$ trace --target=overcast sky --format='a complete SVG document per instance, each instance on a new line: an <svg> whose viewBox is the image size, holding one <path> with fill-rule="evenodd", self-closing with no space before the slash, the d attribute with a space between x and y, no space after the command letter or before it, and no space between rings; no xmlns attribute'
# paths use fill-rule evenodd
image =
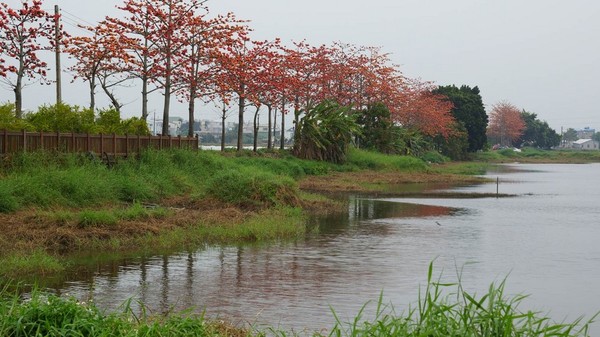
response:
<svg viewBox="0 0 600 337"><path fill-rule="evenodd" d="M284 42L305 39L313 45L338 41L352 44L383 47L406 76L435 82L440 85L449 84L479 86L486 108L502 100L508 101L520 108L535 113L559 132L561 127L582 128L588 126L600 130L600 0L372 0L366 1L342 0L209 0L207 3L212 13L234 12L239 18L251 20L252 38L260 40L280 37ZM57 0L53 2L46 0L44 6L49 10L57 3L63 11L67 30L75 30L68 24L77 21L97 22L107 15L116 16L120 12L113 7L123 2L119 0ZM30 110L45 102L53 103L54 88L32 85L24 93L24 106ZM86 83L78 82L71 84L65 79L63 99L72 104L87 105ZM123 100L129 104L124 108L126 117L139 115L139 90L132 88ZM161 97L154 93L150 110L155 110L158 116L161 112ZM198 118L217 118L216 109L206 108L198 114ZM0 101L13 100L11 93L4 88L0 92ZM177 103L172 110L175 115L185 116L185 107ZM18 0L4 0L12 6L19 4Z"/></svg>

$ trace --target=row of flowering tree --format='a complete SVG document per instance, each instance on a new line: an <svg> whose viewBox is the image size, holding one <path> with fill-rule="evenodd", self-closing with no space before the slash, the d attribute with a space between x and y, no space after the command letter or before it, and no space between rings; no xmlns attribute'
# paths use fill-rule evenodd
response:
<svg viewBox="0 0 600 337"><path fill-rule="evenodd" d="M250 36L251 30L246 21L238 19L233 13L214 15L210 12L205 0L125 0L119 8L123 14L118 17L107 17L95 26L85 26L88 34L81 36L64 34L62 41L75 63L70 70L89 85L90 109L94 110L97 85L109 97L112 106L118 111L122 107L117 88L126 83L137 82L142 88L141 119L146 120L148 116L148 96L159 90L163 97L163 121L169 120L171 102L174 98L188 102L189 122L194 123L196 101L217 101L232 105L237 102L239 124L237 149L242 147L242 127L249 107L254 111L255 134L259 109L267 109L270 130L273 117L278 110L281 114L281 132L285 129L283 114L292 112L295 125L299 125L301 117L320 103L326 101L334 101L352 111L362 111L381 103L389 109L391 122L404 127L418 130L425 135L446 137L452 133L454 120L450 112L452 106L442 95L432 93L433 86L429 83L405 77L380 48L358 46L341 43L314 46L304 41L285 43L276 38L268 41L255 41ZM42 11L40 0L23 1L21 9L13 9L2 3L0 14L2 19L0 52L7 60L0 59L0 77L20 90L19 84L23 77L38 75L44 78L47 65L38 60L36 52L44 48L51 48L48 27L53 17ZM19 22L27 22L29 35L18 32ZM15 41L19 41L29 49L22 54L18 54L19 46ZM17 113L21 114L20 91L16 97ZM164 122L162 134L168 133L168 123ZM193 135L194 127L189 126L189 136ZM300 128L296 128L295 140L299 137ZM12 73L16 74L16 82L11 82ZM20 64L19 68L6 64ZM272 145L270 132L268 146Z"/></svg>

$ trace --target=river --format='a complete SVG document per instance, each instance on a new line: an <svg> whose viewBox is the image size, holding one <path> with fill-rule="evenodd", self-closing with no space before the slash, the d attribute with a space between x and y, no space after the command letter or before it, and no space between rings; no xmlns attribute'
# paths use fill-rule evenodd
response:
<svg viewBox="0 0 600 337"><path fill-rule="evenodd" d="M355 196L348 198L348 212L314 220L320 231L294 243L214 247L166 256L159 255L96 265L62 283L56 290L85 300L92 299L103 308L115 309L128 298L138 300L154 312L194 308L199 312L205 309L208 317L220 317L236 323L271 326L287 330L310 331L331 328L334 321L330 308L334 309L343 321L352 319L366 302L376 301L381 293L385 303L392 303L398 313L417 300L418 289L426 283L428 264L433 261L435 274L448 281L456 281L459 273L467 291L483 294L491 282L500 282L507 277L507 294L530 294L520 309L540 311L558 321L571 321L582 315L589 318L600 309L600 164L570 165L513 164L500 166L498 170L488 172L488 176L499 180L499 192L516 196L507 198L437 199L411 198L370 199ZM495 183L458 187L451 190L470 193L495 193L497 187ZM373 305L368 305L365 313L368 317Z"/></svg>

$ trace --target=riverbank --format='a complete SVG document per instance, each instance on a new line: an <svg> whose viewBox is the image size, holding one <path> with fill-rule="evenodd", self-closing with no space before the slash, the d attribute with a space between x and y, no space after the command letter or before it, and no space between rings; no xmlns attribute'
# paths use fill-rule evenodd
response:
<svg viewBox="0 0 600 337"><path fill-rule="evenodd" d="M70 254L102 251L123 254L139 254L186 249L213 243L253 242L271 240L293 240L314 229L306 228L306 213L332 212L343 207L332 195L338 193L356 193L374 195L398 195L391 187L401 184L452 184L481 182L480 178L463 174L481 174L486 164L459 164L429 165L417 158L385 155L354 150L344 165L298 160L286 152L236 153L169 151L144 153L140 157L123 160L112 167L75 155L44 153L22 154L3 162L0 184L0 268L0 274L4 280L58 274L68 266Z"/></svg>
<svg viewBox="0 0 600 337"><path fill-rule="evenodd" d="M503 149L495 151L491 151L479 152L472 155L472 160L480 162L501 163L510 163L514 162L527 163L553 163L572 164L600 162L600 151L596 150L585 151L567 150L543 150L531 148L524 148L519 150L511 149Z"/></svg>
<svg viewBox="0 0 600 337"><path fill-rule="evenodd" d="M449 179L459 184L470 184L481 179L449 173L454 172L480 174L487 164L473 163L462 164L426 165L411 158L385 158L388 162L364 159L372 154L354 153L350 165L326 168L325 172L312 169L317 174L307 174L304 168L315 163L297 163L296 169L289 169L294 161L278 161L282 154L263 154L257 158L249 154L240 160L245 163L235 168L246 173L242 176L221 172L239 185L248 183L243 177L253 176L249 168L257 170L257 162L273 171L297 173L275 177L276 184L261 185L258 180L248 180L258 189L253 189L253 194L237 200L230 198L240 193L224 194L230 201L226 202L211 195L207 178L184 192L173 195L162 194L158 199L108 202L85 207L61 206L58 202L49 207L22 207L6 215L13 218L20 216L23 221L38 226L40 230L77 230L85 240L97 235L99 246L81 247L81 252L113 252L117 255L136 254L167 254L185 249L192 251L196 246L211 242L257 242L271 240L294 240L308 234L303 217L307 208L320 212L328 212L342 207L328 192L374 195L392 195L400 191L389 187L400 182L412 193L421 193L423 186L437 187L447 184ZM384 335L407 326L399 324L410 322L404 315L381 315L374 321L356 318L355 325L342 323L331 330L346 334L376 332ZM149 317L138 325L126 326L133 332L148 329L160 331L166 326L194 327L194 331L201 331L199 326L213 324L186 315L173 315ZM69 249L63 255L59 252L49 254L39 249L15 262L25 265L37 259L39 268L53 265L49 258L56 258L59 269L68 263ZM259 235L261 228L267 234L283 228L282 224L291 219L301 220L290 224L289 236L263 237ZM180 174L177 179L182 182L189 178L178 169L193 166L186 164L177 169L169 168L161 158L161 168L172 174ZM200 230L200 222L195 217L205 216L203 222L213 221L211 226L204 226L213 232L212 239ZM100 330L104 320L113 321L120 318L109 314L94 323L82 321ZM450 318L441 325L413 326L433 331L454 322ZM161 179L159 172L137 163L136 173L153 172ZM6 239L6 244L32 238L25 232L10 240ZM25 173L21 170L13 177L9 169L3 179L15 179ZM220 180L220 193L235 187ZM225 159L231 166L239 157L228 153ZM21 205L32 196L12 196ZM214 159L204 158L201 152L193 161L201 159L210 164ZM123 174L122 168L108 170L107 177L115 173ZM260 335L261 331L243 330L242 335L253 334ZM164 236L143 225L151 225L159 231L164 228ZM27 316L21 308L13 307L13 312ZM180 227L173 226L173 220L181 216ZM241 221L224 225L230 217ZM440 303L434 305L443 308L454 303ZM216 165L220 171L228 171L229 167ZM499 314L489 315L495 321L503 316ZM131 317L122 316L123 323L131 322ZM418 314L407 318L423 321ZM102 176L107 168L102 168L95 173ZM124 228L129 228L123 237L118 235ZM111 179L106 179L102 182L109 188ZM274 219L270 228L266 226L269 218ZM63 202L62 191L55 200ZM59 307L62 299L51 302ZM228 335L228 333L212 332L209 334ZM378 325L384 330L371 330ZM141 239L127 242L127 238ZM31 180L36 174L28 173ZM242 229L234 235L236 227ZM511 298L506 305L514 304ZM78 239L70 242L84 243ZM12 227L20 227L16 221ZM328 191L319 194L313 191ZM282 336L291 333L279 332ZM59 191L68 190L62 186ZM138 186L150 190L148 186ZM250 224L245 226L246 219Z"/></svg>

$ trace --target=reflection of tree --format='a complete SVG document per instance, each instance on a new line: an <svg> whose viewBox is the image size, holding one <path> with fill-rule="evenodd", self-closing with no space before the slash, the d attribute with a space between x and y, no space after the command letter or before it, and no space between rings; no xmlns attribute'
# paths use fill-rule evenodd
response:
<svg viewBox="0 0 600 337"><path fill-rule="evenodd" d="M163 313L167 313L169 309L169 277L170 279L169 270L169 255L163 255L162 259L162 263L161 294L160 307Z"/></svg>
<svg viewBox="0 0 600 337"><path fill-rule="evenodd" d="M406 203L385 201L369 199L364 199L353 197L349 197L349 209L348 219L352 222L366 220L389 218L425 217L438 216L445 216L450 214L454 210L446 207Z"/></svg>

